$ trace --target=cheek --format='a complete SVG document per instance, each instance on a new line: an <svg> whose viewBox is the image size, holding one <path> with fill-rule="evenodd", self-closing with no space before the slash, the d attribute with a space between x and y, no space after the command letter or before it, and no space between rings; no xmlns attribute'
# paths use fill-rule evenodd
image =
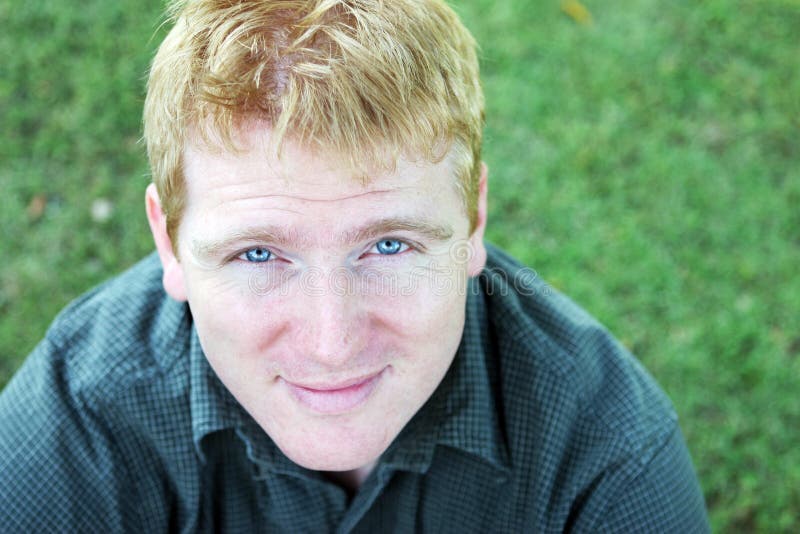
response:
<svg viewBox="0 0 800 534"><path fill-rule="evenodd" d="M258 348L267 343L281 326L274 320L279 316L273 311L282 307L279 298L260 295L249 286L246 280L235 277L214 277L206 275L193 278L188 285L189 303L201 342L209 360L254 360L258 354Z"/></svg>
<svg viewBox="0 0 800 534"><path fill-rule="evenodd" d="M459 340L463 329L463 318L466 299L465 282L467 278L465 269L454 268L445 268L418 270L414 276L407 278L391 298L372 299L371 308L384 317L403 337L415 339L419 341L457 336Z"/></svg>
<svg viewBox="0 0 800 534"><path fill-rule="evenodd" d="M424 404L440 383L453 361L463 334L465 297L457 294L442 296L421 292L413 297L406 297L393 302L391 308L392 342L396 344L398 357L391 361L395 372L389 404L382 408L388 416L395 416L407 421Z"/></svg>
<svg viewBox="0 0 800 534"><path fill-rule="evenodd" d="M425 392L436 386L451 362L456 352L463 333L466 295L455 292L442 294L420 290L411 295L396 298L384 306L379 323L390 344L397 349L398 358L393 361L401 381L411 388L409 395Z"/></svg>

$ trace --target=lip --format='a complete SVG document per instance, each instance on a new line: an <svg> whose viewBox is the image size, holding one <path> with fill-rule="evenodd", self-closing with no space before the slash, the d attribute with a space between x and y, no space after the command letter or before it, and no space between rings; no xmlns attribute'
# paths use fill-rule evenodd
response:
<svg viewBox="0 0 800 534"><path fill-rule="evenodd" d="M336 383L324 383L309 385L302 385L283 379L293 397L303 406L312 411L322 414L339 414L352 411L364 404L378 385L386 369L386 367L379 372L369 375L359 377Z"/></svg>

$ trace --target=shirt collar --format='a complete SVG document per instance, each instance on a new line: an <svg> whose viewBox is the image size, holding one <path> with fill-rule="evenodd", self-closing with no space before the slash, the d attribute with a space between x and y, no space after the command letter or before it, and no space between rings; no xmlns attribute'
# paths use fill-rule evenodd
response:
<svg viewBox="0 0 800 534"><path fill-rule="evenodd" d="M243 410L235 399L219 379L209 364L204 354L194 324L190 328L189 355L189 390L193 440L197 453L204 462L205 458L201 445L203 438L212 433L222 430L241 426Z"/></svg>
<svg viewBox="0 0 800 534"><path fill-rule="evenodd" d="M495 357L489 337L489 324L485 301L476 279L470 279L464 333L453 363L433 395L407 425L382 456L381 464L396 469L424 472L429 468L436 445L449 446L479 457L498 469L505 471L510 470L507 448L502 431L495 401L497 391ZM206 435L224 429L235 429L246 445L249 458L268 471L309 475L307 471L288 460L238 403L212 370L201 348L196 331L192 325L189 346L190 404L195 447L200 457L204 459L201 443Z"/></svg>

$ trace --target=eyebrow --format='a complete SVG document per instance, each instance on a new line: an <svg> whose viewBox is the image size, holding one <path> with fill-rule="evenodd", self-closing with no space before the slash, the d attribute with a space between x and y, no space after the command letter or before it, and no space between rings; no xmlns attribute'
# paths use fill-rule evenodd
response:
<svg viewBox="0 0 800 534"><path fill-rule="evenodd" d="M416 234L433 241L445 241L451 238L454 232L450 226L437 224L410 218L394 217L370 222L352 232L346 232L339 241L343 244L355 244L370 240L397 232L408 232Z"/></svg>
<svg viewBox="0 0 800 534"><path fill-rule="evenodd" d="M205 242L196 239L192 241L192 249L196 257L214 258L234 251L241 243L260 243L268 245L290 246L309 242L307 236L302 235L297 232L278 225L267 225L249 228L234 233L220 240ZM390 217L371 221L354 230L345 232L334 240L343 245L352 245L380 237L387 236L397 232L408 232L419 235L428 240L440 242L450 239L454 232L450 226L423 221L414 218L398 217Z"/></svg>

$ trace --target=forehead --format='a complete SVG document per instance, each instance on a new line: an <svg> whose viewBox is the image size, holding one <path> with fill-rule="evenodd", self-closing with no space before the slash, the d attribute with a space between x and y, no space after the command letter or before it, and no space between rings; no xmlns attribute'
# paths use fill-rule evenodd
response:
<svg viewBox="0 0 800 534"><path fill-rule="evenodd" d="M271 144L270 131L266 128L251 128L238 135L236 150L189 141L184 149L183 164L189 203L239 194L305 199L311 201L338 200L376 193L394 192L427 197L447 197L459 192L458 183L449 158L445 157L436 162L410 157L391 158L384 162L363 161L354 163L331 152L307 148L290 141L283 142L279 151Z"/></svg>
<svg viewBox="0 0 800 534"><path fill-rule="evenodd" d="M373 236L381 228L422 228L426 235L459 235L468 231L468 220L455 176L447 157L439 162L415 161L400 158L391 170L374 165L356 169L336 157L306 149L290 142L284 144L279 156L270 144L268 130L250 131L237 151L210 150L194 144L187 146L183 157L187 194L182 231L190 232L189 241L205 240L230 241L236 236L251 235L283 236L280 241L298 243L327 243L331 240L350 242L355 240L352 236ZM371 229L363 227L367 221L373 221Z"/></svg>

